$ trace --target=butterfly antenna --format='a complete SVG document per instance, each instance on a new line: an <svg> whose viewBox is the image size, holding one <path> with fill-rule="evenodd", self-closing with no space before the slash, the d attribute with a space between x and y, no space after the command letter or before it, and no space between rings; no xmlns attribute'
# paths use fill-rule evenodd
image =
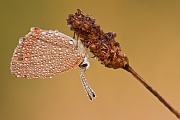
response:
<svg viewBox="0 0 180 120"><path fill-rule="evenodd" d="M83 68L80 67L80 75L82 82L83 85L88 97L89 97L90 101L94 100L92 99L96 97L96 95L92 88L90 86L87 82L85 77L83 73Z"/></svg>

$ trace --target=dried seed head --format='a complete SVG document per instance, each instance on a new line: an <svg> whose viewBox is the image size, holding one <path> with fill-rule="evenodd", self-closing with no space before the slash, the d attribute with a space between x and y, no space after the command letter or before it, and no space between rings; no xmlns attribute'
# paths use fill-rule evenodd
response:
<svg viewBox="0 0 180 120"><path fill-rule="evenodd" d="M90 53L91 51L98 59L103 64L107 67L116 69L119 68L124 68L129 64L128 62L128 58L121 51L119 43L115 41L116 33L114 32L110 32L104 33L102 29L101 30L100 25L96 24L95 19L90 16L86 14L83 14L82 10L78 9L77 8L77 12L74 14L69 14L67 21L68 26L69 24L70 29L74 31L77 36L81 38L80 40L85 47L90 49Z"/></svg>

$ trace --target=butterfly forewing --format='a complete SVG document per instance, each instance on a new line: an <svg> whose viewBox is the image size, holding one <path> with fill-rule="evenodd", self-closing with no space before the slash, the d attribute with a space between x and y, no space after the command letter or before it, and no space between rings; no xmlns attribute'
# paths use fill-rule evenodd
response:
<svg viewBox="0 0 180 120"><path fill-rule="evenodd" d="M11 70L12 74L18 77L31 78L43 78L50 77L56 74L71 70L72 69L77 66L83 61L82 52L82 51L78 49L77 45L77 41L74 40L68 36L65 35L57 31L47 30L43 30L39 28L31 28L31 30L25 37L21 38L20 37L19 43L15 49L12 59L11 64Z"/></svg>

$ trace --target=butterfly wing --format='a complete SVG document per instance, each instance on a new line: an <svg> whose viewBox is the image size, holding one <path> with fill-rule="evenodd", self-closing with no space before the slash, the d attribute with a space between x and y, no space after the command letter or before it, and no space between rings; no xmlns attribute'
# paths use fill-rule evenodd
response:
<svg viewBox="0 0 180 120"><path fill-rule="evenodd" d="M78 50L77 45L77 41L74 40L68 36L65 35L57 31L47 30L43 30L39 28L31 28L31 30L25 37L21 38L20 37L19 43L15 49L13 55L11 62L11 73L17 77L30 78L46 78L72 69L79 65L83 60L82 53L82 51Z"/></svg>

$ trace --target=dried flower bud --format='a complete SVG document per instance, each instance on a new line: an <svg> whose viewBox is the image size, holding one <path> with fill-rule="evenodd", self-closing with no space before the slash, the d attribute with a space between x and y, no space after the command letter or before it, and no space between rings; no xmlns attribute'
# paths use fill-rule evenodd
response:
<svg viewBox="0 0 180 120"><path fill-rule="evenodd" d="M129 64L128 62L128 58L122 52L119 43L115 41L116 33L114 32L110 32L104 33L100 26L101 25L96 24L95 19L90 16L86 14L83 14L82 10L78 9L77 8L77 12L74 14L69 14L67 21L67 23L70 27L71 30L74 31L77 36L81 38L80 40L85 47L90 49L90 53L91 51L98 59L103 64L107 67L116 69L119 68L124 68Z"/></svg>

